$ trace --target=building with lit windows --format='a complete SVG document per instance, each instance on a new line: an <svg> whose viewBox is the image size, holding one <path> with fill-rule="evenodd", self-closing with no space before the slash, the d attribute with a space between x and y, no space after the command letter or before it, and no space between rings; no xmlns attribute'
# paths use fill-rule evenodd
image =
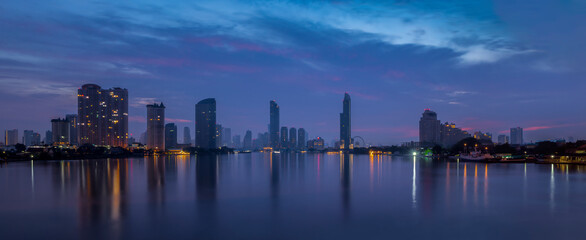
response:
<svg viewBox="0 0 586 240"><path fill-rule="evenodd" d="M517 127L515 128L511 128L510 131L510 143L513 145L523 145L524 142L523 137L523 128Z"/></svg>
<svg viewBox="0 0 586 240"><path fill-rule="evenodd" d="M162 102L159 104L156 103L147 105L147 148L152 150L159 151L165 151L165 107Z"/></svg>
<svg viewBox="0 0 586 240"><path fill-rule="evenodd" d="M70 131L69 122L65 119L57 118L59 119L53 119L51 120L52 130L52 143L56 145L68 145L70 142L69 138L70 136L69 129Z"/></svg>
<svg viewBox="0 0 586 240"><path fill-rule="evenodd" d="M78 121L78 115L76 114L67 114L65 118L69 123L70 128L69 132L70 136L69 135L70 144L73 145L78 145L78 133L77 129Z"/></svg>
<svg viewBox="0 0 586 240"><path fill-rule="evenodd" d="M169 123L165 125L165 146L167 149L176 148L178 144L177 137L177 128L176 124L172 123Z"/></svg>
<svg viewBox="0 0 586 240"><path fill-rule="evenodd" d="M345 93L343 101L343 111L340 115L340 148L343 149L350 149L352 144L351 131L351 99L348 93Z"/></svg>
<svg viewBox="0 0 586 240"><path fill-rule="evenodd" d="M18 144L18 129L14 129L12 130L5 130L5 145L8 146L12 146Z"/></svg>
<svg viewBox="0 0 586 240"><path fill-rule="evenodd" d="M196 104L196 144L197 148L208 149L214 149L217 147L216 140L216 100L213 98L209 98L201 101Z"/></svg>
<svg viewBox="0 0 586 240"><path fill-rule="evenodd" d="M437 117L437 114L429 109L425 109L425 110L420 119L419 124L419 142L422 147L432 147L441 143L440 132L440 128L441 124Z"/></svg>
<svg viewBox="0 0 586 240"><path fill-rule="evenodd" d="M273 100L274 101L270 101L270 118L269 131L269 135L270 147L274 148L275 149L279 147L280 143L279 133L280 125L280 109L278 104Z"/></svg>
<svg viewBox="0 0 586 240"><path fill-rule="evenodd" d="M289 142L288 135L288 128L284 126L282 127L281 128L281 132L280 134L281 138L280 147L283 148L288 148L288 140Z"/></svg>

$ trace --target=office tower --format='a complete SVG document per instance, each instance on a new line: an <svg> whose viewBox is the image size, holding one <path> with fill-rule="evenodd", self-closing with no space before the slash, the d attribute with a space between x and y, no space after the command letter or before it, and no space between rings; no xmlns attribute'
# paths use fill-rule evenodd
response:
<svg viewBox="0 0 586 240"><path fill-rule="evenodd" d="M95 84L85 84L78 91L78 134L79 144L107 145L121 147L126 147L128 138L128 90L119 88L103 89L99 86Z"/></svg>
<svg viewBox="0 0 586 240"><path fill-rule="evenodd" d="M46 130L44 142L47 145L52 145L53 143L53 139L52 141L53 136L52 131L48 130L47 132Z"/></svg>
<svg viewBox="0 0 586 240"><path fill-rule="evenodd" d="M279 146L280 141L279 137L280 119L280 109L278 104L273 100L274 101L270 101L270 121L269 128L270 140L269 138L270 143L270 147L274 148L278 148Z"/></svg>
<svg viewBox="0 0 586 240"><path fill-rule="evenodd" d="M243 140L243 148L247 150L250 150L252 147L252 132L249 130L247 130L245 136Z"/></svg>
<svg viewBox="0 0 586 240"><path fill-rule="evenodd" d="M229 147L233 147L232 144L231 128L224 128L222 135L223 141L223 145Z"/></svg>
<svg viewBox="0 0 586 240"><path fill-rule="evenodd" d="M5 144L6 146L10 146L18 144L18 129L14 129L12 130L5 130Z"/></svg>
<svg viewBox="0 0 586 240"><path fill-rule="evenodd" d="M53 119L51 120L52 130L52 140L53 144L61 145L65 145L69 144L69 139L70 135L69 130L70 130L69 123L66 119L56 118L58 119Z"/></svg>
<svg viewBox="0 0 586 240"><path fill-rule="evenodd" d="M297 129L295 128L290 128L289 133L289 146L292 150L293 149L297 148Z"/></svg>
<svg viewBox="0 0 586 240"><path fill-rule="evenodd" d="M237 135L233 136L232 143L233 141L234 148L241 148L241 137L240 135Z"/></svg>
<svg viewBox="0 0 586 240"><path fill-rule="evenodd" d="M177 126L173 123L169 123L165 125L165 146L167 149L176 148L177 146Z"/></svg>
<svg viewBox="0 0 586 240"><path fill-rule="evenodd" d="M222 147L223 141L222 143L222 138L223 128L221 124L216 124L216 132L215 130L216 138L216 147L218 148Z"/></svg>
<svg viewBox="0 0 586 240"><path fill-rule="evenodd" d="M429 109L425 109L425 110L420 119L419 124L419 139L421 147L432 147L439 144L441 139L440 134L440 122L437 118L437 114Z"/></svg>
<svg viewBox="0 0 586 240"><path fill-rule="evenodd" d="M281 138L280 147L283 148L287 148L288 146L288 128L286 127L281 127L281 132L280 134Z"/></svg>
<svg viewBox="0 0 586 240"><path fill-rule="evenodd" d="M147 148L152 150L163 151L165 150L165 107L162 102L159 104L156 103L147 105L147 141Z"/></svg>
<svg viewBox="0 0 586 240"><path fill-rule="evenodd" d="M517 127L515 128L511 128L510 131L510 140L512 145L523 145L524 142L523 137L523 128Z"/></svg>
<svg viewBox="0 0 586 240"><path fill-rule="evenodd" d="M34 133L32 130L24 130L23 136L23 140L22 143L27 146L31 146L34 144L32 144Z"/></svg>
<svg viewBox="0 0 586 240"><path fill-rule="evenodd" d="M348 93L345 93L344 99L343 102L343 111L340 115L340 143L341 141L340 147L344 149L350 149L351 143L352 145L351 134L351 99Z"/></svg>
<svg viewBox="0 0 586 240"><path fill-rule="evenodd" d="M306 133L304 128L299 128L298 133L298 139L297 137L298 144L298 148L301 149L305 149L306 145Z"/></svg>
<svg viewBox="0 0 586 240"><path fill-rule="evenodd" d="M213 98L209 98L201 101L196 104L196 146L200 148L207 149L216 149L216 100Z"/></svg>
<svg viewBox="0 0 586 240"><path fill-rule="evenodd" d="M183 144L187 144L191 145L192 143L191 139L190 128L188 127L184 127L184 133L183 140Z"/></svg>
<svg viewBox="0 0 586 240"><path fill-rule="evenodd" d="M66 119L69 123L70 127L69 133L70 132L69 140L71 145L78 145L78 129L77 131L78 125L78 115L76 114L68 114L66 115Z"/></svg>
<svg viewBox="0 0 586 240"><path fill-rule="evenodd" d="M508 144L509 142L509 137L506 135L499 135L498 138L498 144Z"/></svg>

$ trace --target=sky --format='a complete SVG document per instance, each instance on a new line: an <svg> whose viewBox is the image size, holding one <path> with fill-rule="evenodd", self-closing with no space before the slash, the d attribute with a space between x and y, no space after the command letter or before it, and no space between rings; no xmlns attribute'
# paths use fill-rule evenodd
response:
<svg viewBox="0 0 586 240"><path fill-rule="evenodd" d="M50 129L50 119L76 112L76 90L85 83L96 83L104 88L119 87L129 90L129 131L137 139L145 129L146 104L161 101L165 104L167 121L178 124L180 143L184 126L189 126L194 137L195 103L206 98L217 98L217 122L232 129L232 135L267 131L270 100L276 100L281 109L281 125L306 129L311 137L324 137L328 143L339 137L339 116L345 91L352 96L352 136L362 136L367 143L388 145L418 140L418 121L426 107L436 111L441 122L452 122L466 130L489 132L496 136L518 126L525 128L525 142L562 138L586 139L586 86L584 65L586 58L586 1L576 0L523 0L363 1L93 1L55 0L51 1L4 1L0 9L0 129L30 129L43 132Z"/></svg>

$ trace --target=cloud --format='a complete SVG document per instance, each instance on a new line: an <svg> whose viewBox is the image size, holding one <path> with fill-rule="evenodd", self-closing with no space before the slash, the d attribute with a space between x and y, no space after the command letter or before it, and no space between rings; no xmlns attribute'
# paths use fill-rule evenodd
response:
<svg viewBox="0 0 586 240"><path fill-rule="evenodd" d="M0 77L0 91L6 94L11 94L23 96L28 96L42 94L51 95L76 96L77 88L69 84L60 82L56 82L45 80L31 79L27 79L15 77Z"/></svg>
<svg viewBox="0 0 586 240"><path fill-rule="evenodd" d="M157 100L156 98L151 98L137 97L132 99L129 105L132 107L142 108L146 107L146 105L152 104L158 101Z"/></svg>
<svg viewBox="0 0 586 240"><path fill-rule="evenodd" d="M185 119L171 118L165 118L165 121L169 123L169 122L178 123L190 123L193 121Z"/></svg>

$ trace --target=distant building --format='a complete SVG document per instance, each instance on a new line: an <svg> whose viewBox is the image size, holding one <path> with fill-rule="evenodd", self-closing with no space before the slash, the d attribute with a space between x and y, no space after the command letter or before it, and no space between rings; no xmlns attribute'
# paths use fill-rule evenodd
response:
<svg viewBox="0 0 586 240"><path fill-rule="evenodd" d="M192 143L191 139L190 128L188 127L184 127L183 144L187 144L191 145Z"/></svg>
<svg viewBox="0 0 586 240"><path fill-rule="evenodd" d="M343 103L343 111L340 115L340 148L345 149L350 149L351 145L352 145L351 130L351 99L348 93L345 93Z"/></svg>
<svg viewBox="0 0 586 240"><path fill-rule="evenodd" d="M474 133L473 137L483 144L493 144L492 139L492 134L488 133L483 133L480 131L478 131Z"/></svg>
<svg viewBox="0 0 586 240"><path fill-rule="evenodd" d="M22 143L27 146L32 146L33 139L34 133L32 130L24 130L23 135L23 139Z"/></svg>
<svg viewBox="0 0 586 240"><path fill-rule="evenodd" d="M523 145L524 141L523 136L523 128L517 127L515 128L511 128L510 131L510 136L511 144L514 145Z"/></svg>
<svg viewBox="0 0 586 240"><path fill-rule="evenodd" d="M283 148L287 148L288 146L288 128L284 126L282 127L281 128L281 134L280 132L281 138L280 147Z"/></svg>
<svg viewBox="0 0 586 240"><path fill-rule="evenodd" d="M70 144L73 145L79 145L78 142L78 115L76 114L67 114L65 118L69 122L70 130L69 128L70 137L69 135Z"/></svg>
<svg viewBox="0 0 586 240"><path fill-rule="evenodd" d="M252 148L252 132L249 130L247 130L243 140L243 148L247 150L253 149Z"/></svg>
<svg viewBox="0 0 586 240"><path fill-rule="evenodd" d="M166 149L165 146L165 107L162 102L159 104L156 103L147 105L147 130L146 134L147 140L147 148L154 150L163 151Z"/></svg>
<svg viewBox="0 0 586 240"><path fill-rule="evenodd" d="M213 98L209 98L201 101L196 104L196 146L200 148L207 149L215 149L217 145L216 144L216 100Z"/></svg>
<svg viewBox="0 0 586 240"><path fill-rule="evenodd" d="M270 142L270 146L273 148L278 148L280 144L279 134L280 124L280 109L278 104L273 100L274 101L270 101L270 122L269 126Z"/></svg>
<svg viewBox="0 0 586 240"><path fill-rule="evenodd" d="M471 137L471 136L468 132L456 127L455 123L450 123L446 122L440 126L440 143L434 143L434 145L440 145L446 148L449 148L456 144L463 139ZM429 142L424 146L426 147L430 147Z"/></svg>
<svg viewBox="0 0 586 240"><path fill-rule="evenodd" d="M222 137L223 145L227 147L233 147L232 144L231 128L224 128L223 130Z"/></svg>
<svg viewBox="0 0 586 240"><path fill-rule="evenodd" d="M309 140L307 144L307 148L310 150L324 150L325 146L325 143L323 138L319 137L318 138L311 140Z"/></svg>
<svg viewBox="0 0 586 240"><path fill-rule="evenodd" d="M440 128L441 124L437 117L437 114L429 109L425 109L425 110L420 119L419 124L419 142L422 147L432 147L441 144L440 132Z"/></svg>
<svg viewBox="0 0 586 240"><path fill-rule="evenodd" d="M108 146L126 147L128 138L128 93L127 89L116 88L108 89L101 89L101 87L95 84L84 84L78 91L78 134L79 144L110 145Z"/></svg>
<svg viewBox="0 0 586 240"><path fill-rule="evenodd" d="M65 119L57 118L59 119L53 119L51 120L52 130L52 142L53 144L62 145L66 145L70 144L70 140L69 139L70 135L69 131L70 129L69 122Z"/></svg>
<svg viewBox="0 0 586 240"><path fill-rule="evenodd" d="M223 140L222 142L223 136L223 126L220 124L216 124L216 132L215 130L216 138L216 147L219 148L223 146Z"/></svg>
<svg viewBox="0 0 586 240"><path fill-rule="evenodd" d="M298 133L298 139L297 137L298 144L298 148L301 149L305 149L306 147L306 143L307 139L306 136L306 132L304 128L299 128Z"/></svg>
<svg viewBox="0 0 586 240"><path fill-rule="evenodd" d="M12 146L18 144L18 129L14 129L12 130L5 130L5 145L8 146Z"/></svg>
<svg viewBox="0 0 586 240"><path fill-rule="evenodd" d="M498 138L498 144L508 144L509 142L509 136L505 135L499 135Z"/></svg>
<svg viewBox="0 0 586 240"><path fill-rule="evenodd" d="M240 135L236 135L234 136L233 136L232 140L234 148L239 148L243 147L241 145L241 137Z"/></svg>
<svg viewBox="0 0 586 240"><path fill-rule="evenodd" d="M295 128L290 128L289 131L289 147L293 149L297 148L297 129Z"/></svg>
<svg viewBox="0 0 586 240"><path fill-rule="evenodd" d="M168 149L176 148L178 144L177 139L177 126L173 123L169 123L165 125L165 148Z"/></svg>
<svg viewBox="0 0 586 240"><path fill-rule="evenodd" d="M45 136L44 143L47 145L52 145L53 143L53 136L52 131L49 130L45 132Z"/></svg>

